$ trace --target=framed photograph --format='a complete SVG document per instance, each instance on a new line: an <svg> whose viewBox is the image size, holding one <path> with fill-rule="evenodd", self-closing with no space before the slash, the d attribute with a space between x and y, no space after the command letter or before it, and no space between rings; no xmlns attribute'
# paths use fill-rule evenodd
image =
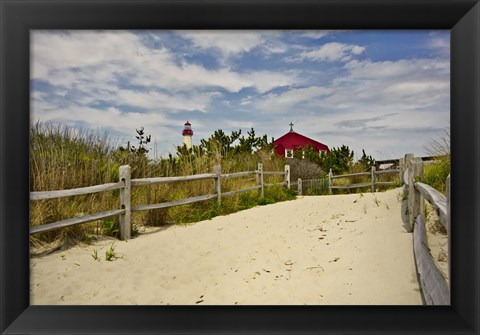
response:
<svg viewBox="0 0 480 335"><path fill-rule="evenodd" d="M218 1L100 1L27 2L6 0L1 3L1 19L0 210L1 247L0 270L0 333L250 333L439 333L479 334L478 242L478 152L480 49L480 6L477 1L450 2L438 0L418 2L400 1ZM196 304L186 305L127 303L112 296L112 305L63 303L49 305L48 299L32 302L30 243L31 204L30 200L31 124L39 115L54 120L58 109L64 108L63 120L80 111L69 100L86 101L97 93L103 97L89 104L83 122L92 124L96 109L108 110L109 115L117 115L117 108L129 108L132 113L161 100L175 114L180 100L170 100L173 90L184 97L181 109L194 118L207 103L213 111L229 105L238 115L241 108L298 108L285 125L285 137L278 133L277 153L286 157L298 154L286 138L294 134L321 152L329 149L325 145L295 132L302 132L301 125L310 130L320 121L304 122L307 115L316 116L308 104L294 106L295 94L321 104L315 97L333 93L318 83L316 76L335 83L337 90L322 107L326 110L336 104L345 102L340 95L374 73L385 75L392 67L373 66L371 59L363 58L368 40L372 48L389 39L392 35L389 49L376 59L386 64L403 52L405 60L428 52L418 47L409 55L406 49L429 36L430 53L436 55L437 62L417 64L402 74L409 80L391 76L391 94L407 111L438 100L447 111L438 118L439 126L450 121L451 177L450 296L449 303L433 306L412 302L416 297L402 296L398 305L365 302L357 305L336 303L302 306L298 302L255 305L203 305L205 298L199 295ZM328 122L350 130L374 131L382 128L377 121L401 123L401 118L393 111L353 111L341 120L331 118ZM104 59L90 67L93 56L87 50L92 43L102 44L115 59ZM143 54L148 46L166 69L157 73L146 57L134 61L132 51ZM318 72L318 60L340 62L349 75L342 77L326 64ZM422 91L427 85L429 89L420 102L403 99L402 91ZM200 129L186 121L182 132L185 148L191 147L192 130ZM138 149L128 141L127 150L139 150L151 139L137 128ZM102 95L100 83L111 83L109 73L117 76L116 88ZM84 77L76 77L75 86L68 81L75 68L64 71L63 64L74 64ZM345 108L355 108L365 102L361 90L355 90L355 97ZM396 146L401 151L416 140L413 132ZM209 89L212 85L220 89L228 98L214 102L219 93ZM277 127L285 118L272 117L263 121ZM161 87L144 95L140 89L154 86L163 79ZM170 139L159 147L162 156L176 139ZM379 288L395 298L395 281L392 286ZM284 65L282 74L274 60L280 52ZM108 294L120 296L122 288L108 287ZM221 115L214 114L204 122L214 123ZM255 78L249 77L245 68L256 69ZM124 72L110 64L128 64ZM285 71L287 64L295 64L295 71ZM327 40L314 49L312 41ZM376 105L366 103L362 108L366 110ZM57 288L43 284L52 293ZM243 124L239 116L232 124ZM166 49L183 56L166 54ZM357 156L360 149L352 142ZM205 76L209 77L208 83L202 86ZM364 89L374 91L374 84ZM424 301L438 298L424 296ZM247 114L250 119L261 115ZM149 115L152 125L157 121ZM216 50L210 53L197 50Z"/></svg>

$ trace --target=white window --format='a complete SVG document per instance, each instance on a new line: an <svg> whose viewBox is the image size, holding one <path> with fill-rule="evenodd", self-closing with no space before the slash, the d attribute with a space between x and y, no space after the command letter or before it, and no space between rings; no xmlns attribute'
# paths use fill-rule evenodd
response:
<svg viewBox="0 0 480 335"><path fill-rule="evenodd" d="M289 158L293 158L293 150L291 149L285 149L285 157Z"/></svg>

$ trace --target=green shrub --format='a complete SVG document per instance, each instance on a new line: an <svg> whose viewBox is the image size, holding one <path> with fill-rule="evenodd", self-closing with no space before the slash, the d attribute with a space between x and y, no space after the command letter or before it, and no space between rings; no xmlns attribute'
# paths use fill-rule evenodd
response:
<svg viewBox="0 0 480 335"><path fill-rule="evenodd" d="M445 157L439 158L436 162L427 164L424 167L424 182L429 185L441 192L444 193L446 192L446 179L450 173L450 161L449 157Z"/></svg>
<svg viewBox="0 0 480 335"><path fill-rule="evenodd" d="M260 197L259 199L258 197L257 204L261 206L275 203L275 201L273 199L264 197Z"/></svg>

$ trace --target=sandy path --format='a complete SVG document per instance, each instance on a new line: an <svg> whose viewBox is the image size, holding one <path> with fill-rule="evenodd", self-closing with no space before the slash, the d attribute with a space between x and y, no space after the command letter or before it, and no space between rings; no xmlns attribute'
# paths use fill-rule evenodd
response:
<svg viewBox="0 0 480 335"><path fill-rule="evenodd" d="M415 305L423 304L416 278L412 247L412 235L406 232L401 221L400 188L382 193L305 197L292 201L263 206L187 226L176 226L149 234L143 234L131 241L115 241L116 252L123 257L110 262L105 261L105 252L112 241L99 241L87 246L78 246L69 250L31 259L31 304L298 304L370 304ZM95 249L101 261L95 261L92 256Z"/></svg>

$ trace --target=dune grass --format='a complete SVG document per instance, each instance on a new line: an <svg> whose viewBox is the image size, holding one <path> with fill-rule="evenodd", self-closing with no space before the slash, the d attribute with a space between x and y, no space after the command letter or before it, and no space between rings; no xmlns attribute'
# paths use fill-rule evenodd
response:
<svg viewBox="0 0 480 335"><path fill-rule="evenodd" d="M111 144L113 142L109 135L91 131L82 131L65 125L38 122L31 125L30 138L30 191L61 190L117 182L119 178L118 170L121 165L131 165L132 179L158 177L180 176L212 172L214 165L221 164L222 173L228 173L257 170L257 163L263 163L264 171L283 171L286 162L283 157L273 156L268 152L260 151L252 154L244 153L226 157L222 157L218 152L211 155L195 155L152 160L145 155L129 152ZM264 197L260 197L258 191L247 192L231 197L222 199L222 204L218 205L216 199L162 209L132 212L132 225L134 233L142 226L158 226L194 222L265 204L292 199L296 196L284 187L266 187ZM34 226L107 210L119 208L119 190L93 194L30 202L30 225ZM213 179L132 187L132 206L165 202L202 195L215 193ZM88 241L97 235L118 236L118 217L113 217L104 220L41 233L31 236L31 244L57 243L66 246L79 241ZM222 181L222 193L256 185L255 176ZM265 183L279 183L284 177L267 175L263 177Z"/></svg>
<svg viewBox="0 0 480 335"><path fill-rule="evenodd" d="M440 156L435 162L424 165L424 182L429 185L436 189L441 193L445 194L446 190L446 180L450 172L450 156Z"/></svg>

